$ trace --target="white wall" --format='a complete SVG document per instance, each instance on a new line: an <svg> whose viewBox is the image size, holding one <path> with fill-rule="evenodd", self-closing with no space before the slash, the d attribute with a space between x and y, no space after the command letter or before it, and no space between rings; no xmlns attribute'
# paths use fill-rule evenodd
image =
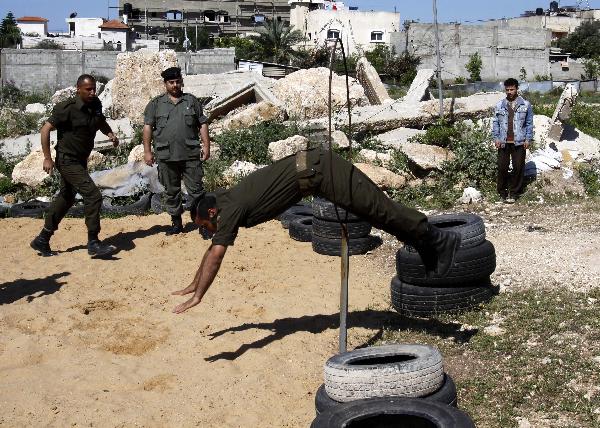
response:
<svg viewBox="0 0 600 428"><path fill-rule="evenodd" d="M128 46L128 30L122 29L124 30L101 30L101 37L102 41L108 43L112 42L113 46L116 48L119 41L121 44L121 51L126 51Z"/></svg>
<svg viewBox="0 0 600 428"><path fill-rule="evenodd" d="M75 32L70 35L73 37L100 37L100 27L103 23L103 18L69 18L65 20L68 24L72 22L75 24Z"/></svg>
<svg viewBox="0 0 600 428"><path fill-rule="evenodd" d="M20 30L22 34L36 34L39 36L45 36L47 33L47 22L18 22L17 25Z"/></svg>

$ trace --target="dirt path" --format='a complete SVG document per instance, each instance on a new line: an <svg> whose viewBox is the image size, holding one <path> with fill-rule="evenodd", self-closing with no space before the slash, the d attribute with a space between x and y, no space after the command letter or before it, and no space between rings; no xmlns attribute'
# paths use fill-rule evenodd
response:
<svg viewBox="0 0 600 428"><path fill-rule="evenodd" d="M314 417L314 393L322 381L322 365L337 349L339 258L313 254L310 244L294 242L275 220L249 230L242 229L235 246L229 249L218 278L200 306L179 317L169 311L183 299L170 296L169 292L188 284L208 243L194 232L174 237L164 236L168 215L104 219L102 236L122 248L113 261L90 260L82 243L86 233L82 219L66 219L52 242L60 255L47 259L35 256L27 244L43 224L38 219L1 219L0 302L0 426L238 426L307 427ZM499 259L494 281L503 285L503 292L521 286L571 285L578 290L600 283L600 242L598 210L586 206L524 211L493 206L481 209ZM364 345L376 337L389 313L389 282L394 272L394 255L399 243L388 241L370 255L351 257L350 323L349 348Z"/></svg>

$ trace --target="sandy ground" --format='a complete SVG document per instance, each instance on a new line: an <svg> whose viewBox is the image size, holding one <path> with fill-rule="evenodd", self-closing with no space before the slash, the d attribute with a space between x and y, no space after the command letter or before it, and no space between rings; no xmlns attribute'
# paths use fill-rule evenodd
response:
<svg viewBox="0 0 600 428"><path fill-rule="evenodd" d="M0 219L0 274L0 426L100 426L307 427L314 417L314 393L322 382L322 364L338 350L339 258L317 255L309 244L292 241L276 220L251 229L241 229L235 246L229 249L219 275L201 305L179 316L170 310L184 299L168 293L189 283L207 245L195 231L174 237L165 237L168 215L103 219L102 237L122 249L112 260L90 260L84 245L85 227L82 219L65 219L51 244L61 254L50 258L37 257L27 245L42 225L41 219ZM481 210L488 227L488 236L497 248L498 268L493 277L505 293L522 286L567 286L584 290L600 282L600 239L597 209L565 207L553 211L543 207L520 212L518 208L492 206ZM389 315L389 282L394 272L394 254L400 243L389 241L369 255L351 257L349 349L365 345L381 332L382 324ZM460 381L460 371L447 368Z"/></svg>

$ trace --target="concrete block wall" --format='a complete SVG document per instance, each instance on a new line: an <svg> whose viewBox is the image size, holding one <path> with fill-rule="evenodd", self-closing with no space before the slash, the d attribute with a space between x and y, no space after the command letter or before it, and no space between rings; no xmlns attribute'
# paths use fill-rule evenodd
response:
<svg viewBox="0 0 600 428"><path fill-rule="evenodd" d="M78 51L23 49L1 49L0 54L0 78L3 84L11 83L22 89L33 91L54 91L74 85L79 75L86 73L113 79L114 75L118 52L106 51ZM225 49L203 50L196 53L183 53L177 55L180 66L190 74L219 73L235 70L234 51L233 47Z"/></svg>

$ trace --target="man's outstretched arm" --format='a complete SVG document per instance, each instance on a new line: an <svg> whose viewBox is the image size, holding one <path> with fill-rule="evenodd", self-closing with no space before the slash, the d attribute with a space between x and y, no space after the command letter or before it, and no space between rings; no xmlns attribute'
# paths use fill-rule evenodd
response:
<svg viewBox="0 0 600 428"><path fill-rule="evenodd" d="M207 250L203 258L202 262L194 279L195 285L195 291L193 296L185 302L177 306L173 310L174 313L181 313L199 304L207 290L209 289L220 268L221 263L226 252L227 247L222 245L211 245Z"/></svg>

